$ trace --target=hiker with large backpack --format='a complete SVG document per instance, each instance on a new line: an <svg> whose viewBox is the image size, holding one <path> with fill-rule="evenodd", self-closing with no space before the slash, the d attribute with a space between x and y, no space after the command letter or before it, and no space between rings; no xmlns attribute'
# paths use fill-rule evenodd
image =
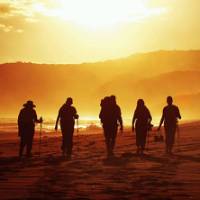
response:
<svg viewBox="0 0 200 200"><path fill-rule="evenodd" d="M18 135L20 138L20 142L19 157L22 157L24 148L25 148L26 145L26 155L27 157L31 157L31 154L33 139L35 131L35 123L42 123L42 118L38 119L37 120L37 115L35 110L34 107L36 107L33 103L33 101L28 100L23 106L24 108L20 110L20 112L18 116Z"/></svg>
<svg viewBox="0 0 200 200"><path fill-rule="evenodd" d="M151 128L152 127L151 122L152 118L149 109L146 107L143 99L139 99L137 102L137 105L135 110L134 113L132 121L132 129L133 133L135 130L136 134L136 140L137 152L136 150L137 155L143 155L144 153L146 143L146 139L148 132Z"/></svg>
<svg viewBox="0 0 200 200"><path fill-rule="evenodd" d="M179 109L177 106L173 105L173 100L171 96L168 96L167 99L167 103L168 105L164 107L162 115L158 129L158 131L159 131L163 122L164 122L165 136L166 150L166 154L172 154L172 151L175 140L175 134L177 130L178 123L178 119L181 119L181 117Z"/></svg>
<svg viewBox="0 0 200 200"><path fill-rule="evenodd" d="M62 144L61 148L62 150L63 156L67 156L68 159L71 159L73 144L73 135L74 131L75 119L78 119L79 117L75 108L75 107L72 106L73 102L73 100L70 96L69 98L67 98L66 102L59 110L59 111L56 122L55 129L56 131L58 128L58 123L60 119L60 125L62 133Z"/></svg>
<svg viewBox="0 0 200 200"><path fill-rule="evenodd" d="M104 130L104 134L107 152L107 156L110 157L114 155L113 151L115 146L116 137L117 135L118 127L120 124L120 129L122 133L123 129L123 124L121 114L121 110L119 106L117 105L116 101L116 97L113 95L109 97L105 97L101 102L101 110L99 116L100 119Z"/></svg>

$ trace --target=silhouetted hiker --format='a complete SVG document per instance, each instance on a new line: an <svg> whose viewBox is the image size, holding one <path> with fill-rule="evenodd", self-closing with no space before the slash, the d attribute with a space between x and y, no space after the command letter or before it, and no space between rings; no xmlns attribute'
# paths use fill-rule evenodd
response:
<svg viewBox="0 0 200 200"><path fill-rule="evenodd" d="M63 153L63 157L65 154L69 160L71 157L73 145L73 135L74 131L75 119L78 119L79 117L75 108L75 107L72 106L73 102L72 98L70 97L68 98L67 98L66 102L59 110L58 116L56 121L55 130L57 130L58 126L58 122L60 118L60 123L62 134L62 144L61 148Z"/></svg>
<svg viewBox="0 0 200 200"><path fill-rule="evenodd" d="M173 105L173 100L171 96L168 96L167 99L167 104L168 104L165 108L164 106L163 112L158 129L159 132L161 126L164 120L164 126L166 138L166 153L171 155L173 146L175 139L175 135L177 128L178 119L181 119L181 115L180 114L179 109L177 106Z"/></svg>
<svg viewBox="0 0 200 200"><path fill-rule="evenodd" d="M118 125L120 125L120 130L123 131L123 124L121 114L121 110L119 106L117 105L116 101L116 97L113 95L109 97L105 97L102 101L101 99L101 110L99 116L100 120L103 125L105 140L107 151L107 153L108 157L113 156L113 152L115 145L116 137L117 135Z"/></svg>
<svg viewBox="0 0 200 200"><path fill-rule="evenodd" d="M136 138L137 154L139 154L143 155L143 151L145 150L146 139L148 131L148 130L150 127L152 118L150 112L147 107L146 107L143 99L139 99L137 102L137 105L133 116L132 123L132 129L133 133L135 129L136 133Z"/></svg>
<svg viewBox="0 0 200 200"><path fill-rule="evenodd" d="M18 117L18 126L20 141L20 145L19 156L21 157L23 154L24 147L26 146L26 153L27 157L30 157L31 155L32 146L34 133L35 131L35 122L42 123L42 119L41 117L38 121L37 116L35 109L33 108L36 107L33 103L33 101L30 101L30 100L22 106L25 108L21 109Z"/></svg>

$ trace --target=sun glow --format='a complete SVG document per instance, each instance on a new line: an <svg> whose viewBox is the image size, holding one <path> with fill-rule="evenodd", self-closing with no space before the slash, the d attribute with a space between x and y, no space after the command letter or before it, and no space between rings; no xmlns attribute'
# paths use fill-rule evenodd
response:
<svg viewBox="0 0 200 200"><path fill-rule="evenodd" d="M153 8L148 6L148 0L83 0L59 0L52 6L45 7L41 5L35 7L45 14L49 16L55 16L67 21L81 25L85 27L94 29L101 28L109 27L121 24L121 23L128 22L136 21L137 22L147 17L154 15L158 15L165 11L163 8Z"/></svg>

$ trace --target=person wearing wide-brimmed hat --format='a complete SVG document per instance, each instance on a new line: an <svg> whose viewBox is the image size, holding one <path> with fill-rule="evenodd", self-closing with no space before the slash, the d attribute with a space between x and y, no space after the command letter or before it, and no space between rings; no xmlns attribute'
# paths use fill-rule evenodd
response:
<svg viewBox="0 0 200 200"><path fill-rule="evenodd" d="M24 108L21 109L19 114L18 117L18 132L20 139L20 143L19 156L22 157L24 148L25 148L26 145L26 156L29 157L31 156L31 152L32 148L33 138L35 130L35 123L42 123L42 118L38 119L37 120L37 115L35 110L34 108L36 107L33 102L34 101L29 100L24 104L23 105Z"/></svg>

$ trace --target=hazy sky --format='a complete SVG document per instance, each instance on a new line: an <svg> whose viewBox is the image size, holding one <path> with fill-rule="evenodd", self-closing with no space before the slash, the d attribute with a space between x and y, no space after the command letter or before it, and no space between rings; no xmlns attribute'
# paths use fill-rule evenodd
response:
<svg viewBox="0 0 200 200"><path fill-rule="evenodd" d="M200 17L200 0L0 0L0 63L18 61L28 61L42 63L76 63L102 60L113 58L127 56L136 52L142 52L163 49L200 49L200 25L199 21Z"/></svg>

